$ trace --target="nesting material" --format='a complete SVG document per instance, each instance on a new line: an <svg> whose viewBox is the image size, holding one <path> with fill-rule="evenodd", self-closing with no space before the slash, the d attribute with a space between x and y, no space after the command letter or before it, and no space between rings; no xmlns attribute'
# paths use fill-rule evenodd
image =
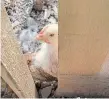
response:
<svg viewBox="0 0 109 99"><path fill-rule="evenodd" d="M15 34L21 46L22 50L24 53L31 52L35 52L35 51L37 52L40 48L40 43L38 41L34 41L34 35L35 35L46 25L52 23L57 23L58 21L58 0L14 0L16 1L12 0L4 0L4 4L6 8L8 14L14 30L15 32Z"/></svg>

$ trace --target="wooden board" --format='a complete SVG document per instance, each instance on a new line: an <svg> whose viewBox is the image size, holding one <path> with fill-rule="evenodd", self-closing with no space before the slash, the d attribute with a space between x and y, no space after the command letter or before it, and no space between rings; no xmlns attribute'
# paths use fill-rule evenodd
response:
<svg viewBox="0 0 109 99"><path fill-rule="evenodd" d="M4 80L16 94L18 97L23 98L34 98L38 96L37 93L34 82L28 67L26 64L26 62L23 57L23 55L20 48L20 45L18 45L17 39L16 39L10 23L10 21L8 17L5 9L2 4L1 15L1 22L2 26L1 27L1 37L2 47L1 45L2 52L1 59L2 57L1 61L2 59L1 72L2 72L1 75Z"/></svg>
<svg viewBox="0 0 109 99"><path fill-rule="evenodd" d="M85 95L94 96L95 94L99 96L109 96L109 76L105 77L106 74L109 74L109 73L105 73L105 75L100 76L99 74L102 68L102 65L104 61L109 50L109 0L64 0L59 0L59 84L57 93L59 94L66 93L70 93L70 95L77 95L75 94L81 95Z"/></svg>

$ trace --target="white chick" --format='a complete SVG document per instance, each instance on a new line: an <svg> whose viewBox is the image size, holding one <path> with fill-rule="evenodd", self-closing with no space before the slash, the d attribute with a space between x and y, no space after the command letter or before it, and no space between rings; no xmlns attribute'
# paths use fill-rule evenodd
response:
<svg viewBox="0 0 109 99"><path fill-rule="evenodd" d="M58 24L52 24L45 26L42 30L37 36L36 38L41 41L43 41L41 50L37 53L36 54L34 58L32 59L34 59L33 64L35 67L41 69L45 72L53 76L53 77L57 77L58 60Z"/></svg>

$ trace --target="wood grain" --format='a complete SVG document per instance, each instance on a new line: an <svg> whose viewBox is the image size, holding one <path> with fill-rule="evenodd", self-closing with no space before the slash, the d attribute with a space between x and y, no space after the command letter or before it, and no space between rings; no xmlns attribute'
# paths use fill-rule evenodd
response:
<svg viewBox="0 0 109 99"><path fill-rule="evenodd" d="M72 94L77 92L79 94L83 93L92 95L96 92L99 95L108 95L109 97L109 89L105 91L106 85L108 89L108 85L109 81L107 77L103 79L105 83L100 82L98 81L102 78L96 79L95 79L98 74L99 76L100 70L101 72L102 65L109 50L109 4L109 0L68 0L62 1L64 0L59 0L59 87L58 92L64 92L72 93ZM83 78L85 78L83 82L81 76L84 75ZM88 75L91 75L91 79L90 81ZM97 85L100 83L101 87ZM105 93L106 91L106 94L102 94L103 92ZM74 81L76 82L74 84L73 80ZM83 86L85 87L80 87ZM99 87L94 87L97 86Z"/></svg>
<svg viewBox="0 0 109 99"><path fill-rule="evenodd" d="M4 65L0 65L2 66L1 70L2 74L1 75L2 77L5 81L16 94L18 97L23 98L34 98L38 96L37 93L33 79L27 65L26 66L26 61L24 59L21 51L20 46L17 41L14 34L12 27L10 23L10 21L8 17L5 9L2 4L1 15L1 37L2 47L1 45L2 53L1 57L2 63Z"/></svg>

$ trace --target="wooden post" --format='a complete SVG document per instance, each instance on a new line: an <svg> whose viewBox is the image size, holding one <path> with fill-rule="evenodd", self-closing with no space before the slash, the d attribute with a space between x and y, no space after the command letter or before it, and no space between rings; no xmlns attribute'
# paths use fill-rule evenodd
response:
<svg viewBox="0 0 109 99"><path fill-rule="evenodd" d="M103 63L109 50L109 0L59 0L59 84L57 94L69 95L69 94L73 96L80 96L80 95L92 97L90 96L100 96L109 97L109 73L100 73L102 69L102 66ZM107 67L103 69L103 71L107 71L105 69L109 68L109 67ZM104 75L108 75L107 77Z"/></svg>
<svg viewBox="0 0 109 99"><path fill-rule="evenodd" d="M13 32L12 25L11 27L10 21L8 17L5 9L2 4L1 15L1 35L2 47L1 45L2 51L2 57L1 55L2 60L1 71L2 72L1 75L4 80L16 94L19 98L33 98L38 97L34 82L28 67L26 64L26 62L23 57L23 55Z"/></svg>

